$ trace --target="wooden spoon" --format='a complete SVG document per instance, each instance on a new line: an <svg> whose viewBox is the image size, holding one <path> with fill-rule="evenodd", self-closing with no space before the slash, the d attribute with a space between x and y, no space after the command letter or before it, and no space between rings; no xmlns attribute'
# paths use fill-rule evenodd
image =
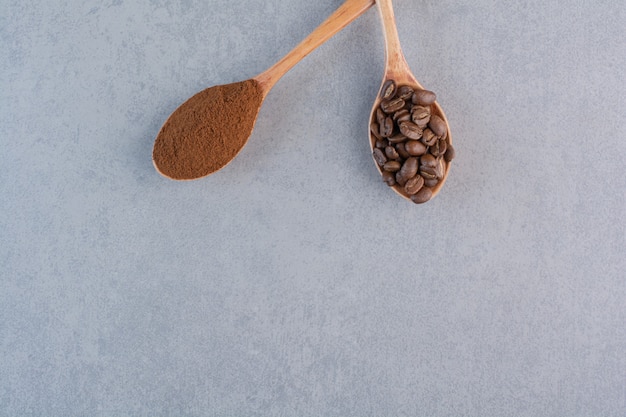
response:
<svg viewBox="0 0 626 417"><path fill-rule="evenodd" d="M251 79L231 84L210 87L191 97L173 112L164 124L156 137L152 157L156 170L166 177L177 180L190 180L204 177L224 167L240 152L251 134L258 114L263 101L276 82L298 62L362 14L374 4L375 0L346 0L335 12L290 52L270 68Z"/></svg>
<svg viewBox="0 0 626 417"><path fill-rule="evenodd" d="M454 156L448 122L442 109L436 101L432 102L435 98L433 93L424 89L411 72L401 48L391 0L376 0L383 24L385 44L385 69L380 91L374 103L369 125L370 146L378 169L381 175L386 171L382 162L388 158L386 153L384 157L380 157L380 152L385 152L386 148L381 148L381 143L389 144L394 148L400 141L402 136L398 130L398 123L394 122L393 135L398 135L390 140L380 135L377 113L380 117L380 106L389 91L390 80L395 83L396 91L398 86L410 86L414 91L430 95L431 99L425 101L430 104L423 104L420 99L418 105L430 107L431 119L438 115L440 132L445 125L446 133L442 136L449 150L445 160L441 154L439 158L435 158L440 164L437 185L423 186L418 195L407 192L404 185L397 183L395 173L392 180L390 172L386 172L386 181L397 194L416 203L423 203L434 197L441 189L448 175L450 167L450 161ZM412 98L408 98L403 109L407 109L414 102ZM390 163L389 169L394 172L398 167L398 163ZM421 165L421 156L412 156ZM390 150L392 156L387 160L392 161L396 155ZM395 111L384 116L394 117ZM424 144L428 154L431 149ZM423 126L424 131L431 126ZM422 146L414 142L413 145ZM418 177L422 171L418 170ZM379 143L377 152L377 142ZM405 156L404 160L409 160ZM397 159L402 161L401 157Z"/></svg>

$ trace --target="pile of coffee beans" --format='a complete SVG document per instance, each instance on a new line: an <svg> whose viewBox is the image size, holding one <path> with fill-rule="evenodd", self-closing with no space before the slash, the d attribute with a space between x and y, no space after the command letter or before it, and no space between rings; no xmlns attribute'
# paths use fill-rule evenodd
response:
<svg viewBox="0 0 626 417"><path fill-rule="evenodd" d="M449 140L446 122L436 112L434 104L437 96L433 92L404 85L398 85L392 80L387 80L383 85L380 104L373 113L370 127L373 144L373 158L380 169L384 182L419 205L433 198L433 189L443 179L448 164L455 156L454 150Z"/></svg>

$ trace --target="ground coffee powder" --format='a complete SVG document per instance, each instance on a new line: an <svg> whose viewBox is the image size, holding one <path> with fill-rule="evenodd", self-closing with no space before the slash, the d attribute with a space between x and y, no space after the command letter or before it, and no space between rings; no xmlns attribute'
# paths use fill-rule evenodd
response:
<svg viewBox="0 0 626 417"><path fill-rule="evenodd" d="M255 79L212 87L199 92L172 113L161 129L155 141L153 152L153 162L160 173L172 179L185 180L200 178L217 171L231 161L244 146L252 131L259 110L263 100L263 91Z"/></svg>

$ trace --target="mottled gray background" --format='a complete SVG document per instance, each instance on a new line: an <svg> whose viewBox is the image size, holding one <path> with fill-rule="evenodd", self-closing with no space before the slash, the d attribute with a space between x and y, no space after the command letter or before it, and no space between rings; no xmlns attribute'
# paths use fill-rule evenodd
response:
<svg viewBox="0 0 626 417"><path fill-rule="evenodd" d="M449 118L459 156L443 192L426 206L415 206L395 196L381 181L370 158L366 135L368 114L383 73L383 39L375 8L293 68L269 93L248 146L230 166L207 179L179 184L157 175L151 163L151 146L162 123L182 101L208 86L246 79L261 72L285 54L340 5L341 0L135 0L1 0L0 29L0 416L626 416L626 183L624 174L626 151L626 8L622 1L395 1L400 36L409 63L422 84L436 91Z"/></svg>

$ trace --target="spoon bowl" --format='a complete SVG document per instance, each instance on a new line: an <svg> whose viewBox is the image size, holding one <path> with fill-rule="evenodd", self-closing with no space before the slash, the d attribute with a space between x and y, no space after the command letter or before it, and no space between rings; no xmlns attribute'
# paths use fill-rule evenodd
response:
<svg viewBox="0 0 626 417"><path fill-rule="evenodd" d="M210 87L198 93L186 101L174 111L161 128L155 140L152 157L156 170L165 177L176 180L192 180L207 176L219 170L232 161L245 145L252 132L263 101L276 82L298 62L362 14L374 4L374 0L346 0L340 7L290 52L270 68L253 78L235 83Z"/></svg>
<svg viewBox="0 0 626 417"><path fill-rule="evenodd" d="M376 167L387 183L399 196L417 203L423 203L435 197L444 185L450 169L450 160L454 157L454 153L448 121L442 109L435 99L435 94L424 89L411 72L401 48L391 0L376 0L383 25L385 44L385 69L379 93L373 104L369 127L370 148L374 157ZM401 110L411 110L411 104L428 107L431 120L438 118L440 134L445 127L445 132L441 138L449 151L444 159L443 153L434 153L441 165L438 169L436 185L433 179L425 185L416 187L423 188L418 197L414 187L408 193L404 185L396 181L398 175L394 174L392 179L391 171L387 171L383 162L388 159L391 161L395 158L402 161L402 157L396 158L397 152L391 149L392 155L387 154L381 159L380 154L384 152L383 145L391 145L395 149L402 140L402 133L398 131L395 110L383 115L394 118L394 130L390 135L381 137L379 123L381 112L381 103L390 99L390 84L395 90L402 86L407 86L416 92L427 93L431 99L425 100L416 97L405 98L407 103ZM420 152L416 152L405 156L405 160L409 158L421 160ZM421 144L425 150L424 155L431 155L430 145ZM430 125L420 125L419 131L429 129ZM400 173L397 163L396 167L387 167L395 172ZM416 176L420 175L420 167ZM416 134L415 139L419 140Z"/></svg>

